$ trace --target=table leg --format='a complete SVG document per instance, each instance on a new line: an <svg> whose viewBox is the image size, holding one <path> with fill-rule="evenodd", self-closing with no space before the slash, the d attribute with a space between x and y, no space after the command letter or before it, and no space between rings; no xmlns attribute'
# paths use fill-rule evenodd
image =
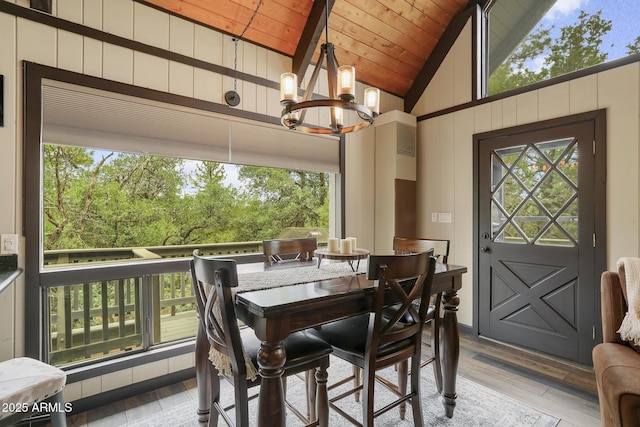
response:
<svg viewBox="0 0 640 427"><path fill-rule="evenodd" d="M262 377L260 388L258 406L258 427L264 427L268 426L279 427L286 425L286 417L282 379L283 368L286 358L286 354L282 341L274 343L272 342L262 342L258 355L257 360L259 367L259 372Z"/></svg>
<svg viewBox="0 0 640 427"><path fill-rule="evenodd" d="M195 354L195 365L197 386L198 404L197 414L199 423L206 425L209 420L211 399L210 390L210 372L208 356L209 344L202 322L198 322L198 327L196 335Z"/></svg>
<svg viewBox="0 0 640 427"><path fill-rule="evenodd" d="M451 418L456 404L456 380L459 356L459 335L457 317L457 313L459 302L459 298L455 290L450 290L443 293L443 307L444 311L443 324L442 360L443 374L443 403L445 408L446 416Z"/></svg>

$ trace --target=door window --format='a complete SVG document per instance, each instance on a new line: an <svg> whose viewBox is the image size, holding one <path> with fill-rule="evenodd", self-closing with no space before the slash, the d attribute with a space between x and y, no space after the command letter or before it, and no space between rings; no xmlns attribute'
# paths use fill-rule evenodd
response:
<svg viewBox="0 0 640 427"><path fill-rule="evenodd" d="M491 189L491 199L492 241L504 243L562 246L578 246L578 157L576 138L563 139L538 142L533 144L510 147L493 151L491 159L492 176Z"/></svg>

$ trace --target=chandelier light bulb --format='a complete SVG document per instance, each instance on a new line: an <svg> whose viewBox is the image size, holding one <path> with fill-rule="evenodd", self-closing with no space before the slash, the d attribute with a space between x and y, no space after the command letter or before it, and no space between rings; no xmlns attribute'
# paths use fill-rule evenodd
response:
<svg viewBox="0 0 640 427"><path fill-rule="evenodd" d="M352 100L355 96L355 68L352 66L342 66L338 68L338 97L342 99Z"/></svg>
<svg viewBox="0 0 640 427"><path fill-rule="evenodd" d="M293 103L297 102L297 87L298 89L297 80L297 75L294 73L281 73L281 101L288 103Z"/></svg>
<svg viewBox="0 0 640 427"><path fill-rule="evenodd" d="M335 119L336 126L341 127L342 127L343 123L343 109L341 108L334 108L333 111Z"/></svg>
<svg viewBox="0 0 640 427"><path fill-rule="evenodd" d="M365 107L369 109L374 115L378 115L379 113L380 92L378 88L367 88L364 92L364 103Z"/></svg>

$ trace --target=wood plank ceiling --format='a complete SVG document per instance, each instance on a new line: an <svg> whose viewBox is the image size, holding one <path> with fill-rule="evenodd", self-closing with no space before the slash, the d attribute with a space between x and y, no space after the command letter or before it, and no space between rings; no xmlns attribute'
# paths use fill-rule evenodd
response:
<svg viewBox="0 0 640 427"><path fill-rule="evenodd" d="M357 80L401 97L405 96L452 19L467 6L469 0L329 0L328 38L334 44L337 60L342 65L352 65L356 67ZM309 65L317 61L321 44L326 41L325 24L326 0L138 0L145 3L291 57L294 70L299 76L303 75Z"/></svg>

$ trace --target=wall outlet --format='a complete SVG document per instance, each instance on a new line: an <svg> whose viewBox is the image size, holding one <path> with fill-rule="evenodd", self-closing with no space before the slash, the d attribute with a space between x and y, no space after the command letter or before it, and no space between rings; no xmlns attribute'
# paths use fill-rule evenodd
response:
<svg viewBox="0 0 640 427"><path fill-rule="evenodd" d="M0 254L6 255L9 254L18 254L18 234L2 234L0 237Z"/></svg>

